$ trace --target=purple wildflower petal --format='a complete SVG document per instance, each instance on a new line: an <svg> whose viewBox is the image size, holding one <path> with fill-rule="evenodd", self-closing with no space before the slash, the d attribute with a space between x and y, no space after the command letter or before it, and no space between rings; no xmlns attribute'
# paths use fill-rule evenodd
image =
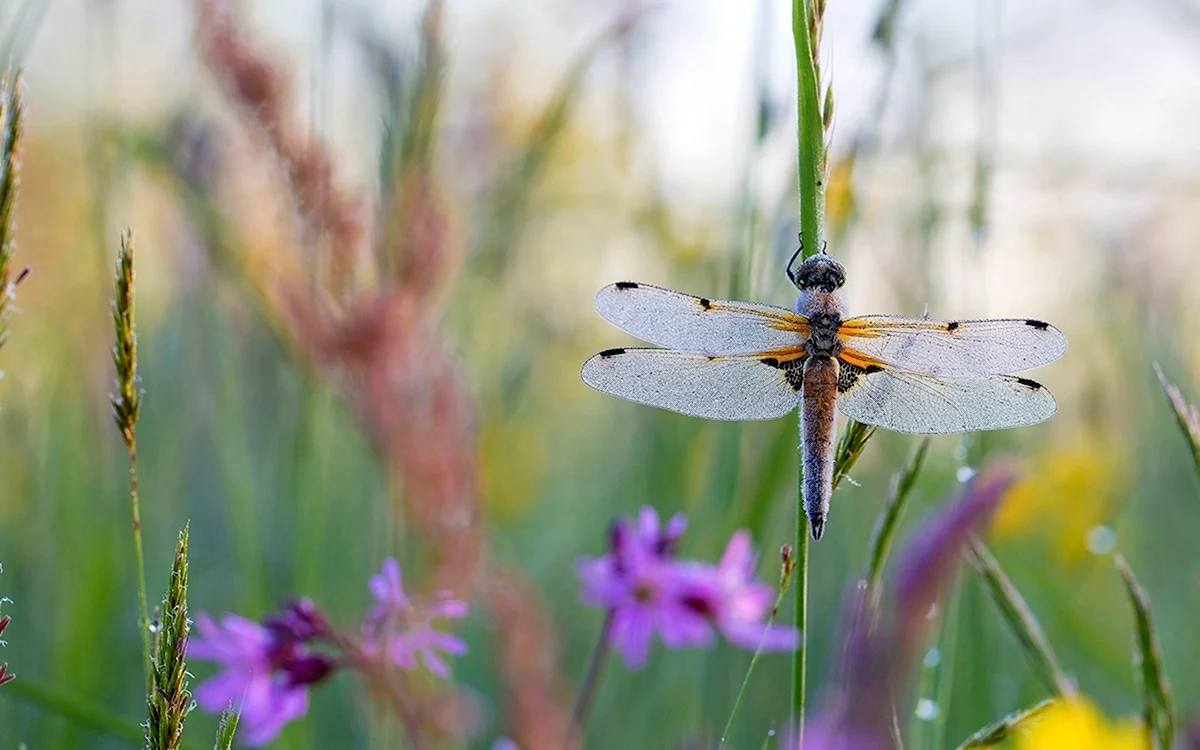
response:
<svg viewBox="0 0 1200 750"><path fill-rule="evenodd" d="M687 525L687 520L685 515L681 513L676 513L668 522L663 532L663 538L668 548L667 552L673 552L675 545L682 536L686 529Z"/></svg>
<svg viewBox="0 0 1200 750"><path fill-rule="evenodd" d="M640 509L638 516L637 531L637 538L643 543L652 546L656 545L660 535L660 521L656 509L650 506L645 506Z"/></svg>
<svg viewBox="0 0 1200 750"><path fill-rule="evenodd" d="M613 606L627 594L628 582L616 572L612 556L602 558L581 558L576 565L576 569L583 585L581 596L583 602L590 605L608 607Z"/></svg>
<svg viewBox="0 0 1200 750"><path fill-rule="evenodd" d="M796 649L800 641L800 632L791 626L777 625L768 626L753 622L735 622L724 625L721 630L726 639L735 645L748 650L755 650L761 648L763 652L791 651Z"/></svg>
<svg viewBox="0 0 1200 750"><path fill-rule="evenodd" d="M287 724L304 716L308 709L308 690L300 689L285 690L276 686L274 690L262 697L264 703L256 705L252 714L250 710L249 697L243 705L240 725L242 732L242 739L247 745L260 746L265 745L273 741Z"/></svg>
<svg viewBox="0 0 1200 750"><path fill-rule="evenodd" d="M653 612L650 608L640 605L629 606L615 611L609 641L631 669L639 669L644 665L647 659L654 628Z"/></svg>
<svg viewBox="0 0 1200 750"><path fill-rule="evenodd" d="M435 648L447 654L458 656L464 655L469 652L468 646L465 641L458 637L451 634L433 631L429 636L428 641L431 648Z"/></svg>
<svg viewBox="0 0 1200 750"><path fill-rule="evenodd" d="M380 574L372 576L369 580L369 587L380 605L393 610L407 608L409 602L403 588L401 570L397 560L393 557L389 557L383 562Z"/></svg>
<svg viewBox="0 0 1200 750"><path fill-rule="evenodd" d="M387 657L402 670L412 670L416 665L413 645L408 634L394 634L387 640Z"/></svg>
<svg viewBox="0 0 1200 750"><path fill-rule="evenodd" d="M240 699L253 678L250 670L238 671L227 669L196 686L194 691L195 701L208 713L218 713L224 710L230 702Z"/></svg>
<svg viewBox="0 0 1200 750"><path fill-rule="evenodd" d="M655 619L661 639L668 648L677 648L689 646L705 647L711 644L715 637L708 620L685 606L676 602L666 601L658 608Z"/></svg>
<svg viewBox="0 0 1200 750"><path fill-rule="evenodd" d="M191 638L188 648L188 656L193 658L218 661L225 663L235 660L244 659L261 652L268 646L270 639L268 632L258 624L235 615L224 615L220 625L214 622L210 616L201 612L197 617L195 624L200 638Z"/></svg>
<svg viewBox="0 0 1200 750"><path fill-rule="evenodd" d="M468 616L469 610L468 604L464 601L453 599L444 599L429 606L427 610L428 615L431 619L435 618L452 619L462 619Z"/></svg>
<svg viewBox="0 0 1200 750"><path fill-rule="evenodd" d="M738 581L749 579L754 573L756 561L756 556L750 534L743 530L739 530L732 536L720 561L718 569L722 577Z"/></svg>
<svg viewBox="0 0 1200 750"><path fill-rule="evenodd" d="M446 662L438 655L434 649L427 645L422 645L417 648L422 660L428 670L437 677L445 679L450 676L450 669Z"/></svg>
<svg viewBox="0 0 1200 750"><path fill-rule="evenodd" d="M927 524L921 535L909 545L894 567L894 574L897 608L897 625L902 643L914 643L927 625L926 615L960 561L962 547L976 530L985 525L999 506L1015 477L1011 469L1001 465L992 465L977 474L954 503L937 513Z"/></svg>

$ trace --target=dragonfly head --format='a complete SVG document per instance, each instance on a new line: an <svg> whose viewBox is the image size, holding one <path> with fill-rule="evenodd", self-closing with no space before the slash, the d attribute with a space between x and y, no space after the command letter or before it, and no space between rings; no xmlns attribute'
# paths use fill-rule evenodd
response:
<svg viewBox="0 0 1200 750"><path fill-rule="evenodd" d="M807 259L791 275L793 283L800 291L820 291L831 293L842 286L845 280L845 272L843 267L829 255L821 253Z"/></svg>

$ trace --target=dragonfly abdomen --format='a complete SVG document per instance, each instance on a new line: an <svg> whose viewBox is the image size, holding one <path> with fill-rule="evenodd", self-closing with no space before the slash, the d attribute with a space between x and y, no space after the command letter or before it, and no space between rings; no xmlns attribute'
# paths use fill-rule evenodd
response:
<svg viewBox="0 0 1200 750"><path fill-rule="evenodd" d="M803 488L805 512L809 519L811 534L816 541L821 538L830 503L834 457L834 443L839 369L837 360L829 356L808 356L805 365L802 396Z"/></svg>

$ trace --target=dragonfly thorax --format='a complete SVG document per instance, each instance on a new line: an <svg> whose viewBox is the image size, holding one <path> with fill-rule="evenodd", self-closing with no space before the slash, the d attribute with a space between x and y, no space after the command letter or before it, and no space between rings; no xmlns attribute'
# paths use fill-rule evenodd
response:
<svg viewBox="0 0 1200 750"><path fill-rule="evenodd" d="M808 316L810 332L806 344L807 354L814 355L836 356L841 353L843 346L838 335L842 320L840 310L830 310ZM839 301L832 295L825 295L837 302Z"/></svg>
<svg viewBox="0 0 1200 750"><path fill-rule="evenodd" d="M837 293L820 289L805 288L801 290L795 308L797 313L808 319L809 335L805 345L809 355L837 356L843 348L838 332L846 313L844 305Z"/></svg>

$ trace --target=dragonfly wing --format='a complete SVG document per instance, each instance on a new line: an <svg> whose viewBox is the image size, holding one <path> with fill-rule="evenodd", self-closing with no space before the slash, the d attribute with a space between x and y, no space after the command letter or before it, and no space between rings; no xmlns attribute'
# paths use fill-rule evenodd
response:
<svg viewBox="0 0 1200 750"><path fill-rule="evenodd" d="M789 381L790 367L770 358L763 360L754 356L710 357L663 349L612 349L594 356L584 364L581 375L586 384L600 391L632 401L702 418L731 421L772 419L783 416L796 408L799 400L799 370L795 371L796 388Z"/></svg>
<svg viewBox="0 0 1200 750"><path fill-rule="evenodd" d="M946 379L885 369L860 370L843 362L838 405L843 414L857 421L904 433L939 434L1010 428L1042 422L1052 417L1058 408L1053 396L1041 383L1003 374L970 379Z"/></svg>
<svg viewBox="0 0 1200 750"><path fill-rule="evenodd" d="M965 378L1020 372L1054 361L1066 353L1067 341L1061 330L1044 322L1030 319L998 319L946 321L888 316L865 316L846 320L839 329L839 337L851 356L860 355L858 359L885 364L896 370L946 377Z"/></svg>
<svg viewBox="0 0 1200 750"><path fill-rule="evenodd" d="M605 287L598 292L595 301L597 312L609 322L643 341L676 350L705 355L740 355L795 346L808 335L807 319L784 308L751 303L710 300L650 285L631 282L619 282Z"/></svg>

